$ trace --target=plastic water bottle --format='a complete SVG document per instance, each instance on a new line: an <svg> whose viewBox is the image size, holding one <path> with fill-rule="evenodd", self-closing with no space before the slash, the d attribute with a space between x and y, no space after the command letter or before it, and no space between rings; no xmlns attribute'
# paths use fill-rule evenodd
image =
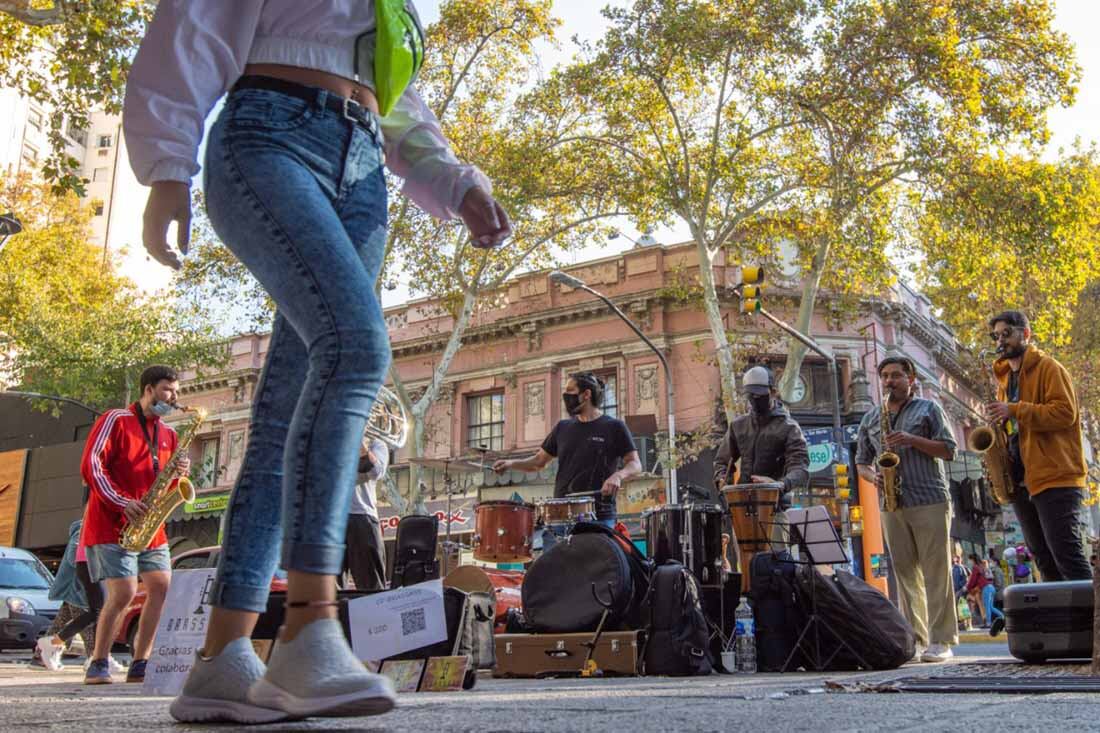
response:
<svg viewBox="0 0 1100 733"><path fill-rule="evenodd" d="M757 671L754 623L753 612L746 600L742 598L735 612L735 633L736 663L737 671L743 673L753 673Z"/></svg>

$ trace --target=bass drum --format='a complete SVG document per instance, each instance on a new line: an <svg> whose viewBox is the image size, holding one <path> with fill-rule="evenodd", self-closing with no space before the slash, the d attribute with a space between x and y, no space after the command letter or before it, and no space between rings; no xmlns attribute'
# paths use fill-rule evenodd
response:
<svg viewBox="0 0 1100 733"><path fill-rule="evenodd" d="M634 580L627 555L615 540L603 534L593 533L574 534L550 547L529 568L523 581L522 596L524 614L535 633L564 633L594 631L605 608L593 596L593 586L603 600L611 600L611 612L605 629L615 629L624 620L634 604Z"/></svg>
<svg viewBox="0 0 1100 733"><path fill-rule="evenodd" d="M724 563L724 552L722 534L722 526L725 516L722 510L716 506L696 504L692 505L669 505L649 510L643 516L642 521L649 555L658 567L671 560L684 564L696 578L701 586L721 586L721 573ZM690 534L691 540L691 558L686 557L685 541Z"/></svg>
<svg viewBox="0 0 1100 733"><path fill-rule="evenodd" d="M467 592L485 592L494 598L494 633L504 633L509 609L522 610L522 587L524 576L523 571L503 570L472 565L464 565L458 567L444 578L443 585Z"/></svg>

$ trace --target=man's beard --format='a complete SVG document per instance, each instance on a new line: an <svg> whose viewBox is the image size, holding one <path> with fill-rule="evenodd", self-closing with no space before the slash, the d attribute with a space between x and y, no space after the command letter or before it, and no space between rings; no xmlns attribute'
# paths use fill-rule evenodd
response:
<svg viewBox="0 0 1100 733"><path fill-rule="evenodd" d="M1012 346L1006 346L1002 348L1001 353L1004 358L1017 358L1023 355L1026 351L1026 346L1022 345Z"/></svg>

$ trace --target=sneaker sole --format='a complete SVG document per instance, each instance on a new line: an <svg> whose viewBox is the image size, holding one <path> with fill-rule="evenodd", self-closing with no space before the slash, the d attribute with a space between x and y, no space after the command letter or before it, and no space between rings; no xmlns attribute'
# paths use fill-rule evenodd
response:
<svg viewBox="0 0 1100 733"><path fill-rule="evenodd" d="M180 695L170 704L169 713L178 722L232 722L248 724L263 724L284 721L291 717L282 710L266 708L243 702L195 697Z"/></svg>
<svg viewBox="0 0 1100 733"><path fill-rule="evenodd" d="M324 716L329 717L357 717L383 714L393 709L397 703L395 697L385 693L379 694L374 690L367 692L362 691L320 698L301 698L285 691L265 679L259 679L250 689L248 695L250 702L258 706L277 709L296 717Z"/></svg>
<svg viewBox="0 0 1100 733"><path fill-rule="evenodd" d="M113 684L115 680L108 678L85 678L84 683L86 685L94 685Z"/></svg>

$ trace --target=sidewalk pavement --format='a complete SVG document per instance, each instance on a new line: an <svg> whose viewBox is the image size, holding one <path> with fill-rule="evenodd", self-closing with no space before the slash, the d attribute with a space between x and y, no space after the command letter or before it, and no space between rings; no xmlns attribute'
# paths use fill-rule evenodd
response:
<svg viewBox="0 0 1100 733"><path fill-rule="evenodd" d="M962 730L1037 731L1048 733L1053 724L1060 732L1097 730L1100 713L1100 695L894 694L826 691L826 682L840 682L850 690L857 685L916 675L936 675L949 670L948 665L911 664L892 672L866 673L718 675L702 678L648 678L528 680L480 679L475 690L457 693L424 693L401 695L398 709L382 717L346 719L318 719L266 726L259 730L362 730L431 732L466 731L616 731L644 733L747 730L771 733L786 731L958 731ZM25 660L3 653L0 665L0 717L7 730L127 731L168 729L175 731L222 730L226 727L175 725L167 712L167 698L144 696L138 684L83 687L80 665L71 663L59 674L29 667ZM988 656L1004 658L1005 649L985 647L958 658L958 663L973 663Z"/></svg>

